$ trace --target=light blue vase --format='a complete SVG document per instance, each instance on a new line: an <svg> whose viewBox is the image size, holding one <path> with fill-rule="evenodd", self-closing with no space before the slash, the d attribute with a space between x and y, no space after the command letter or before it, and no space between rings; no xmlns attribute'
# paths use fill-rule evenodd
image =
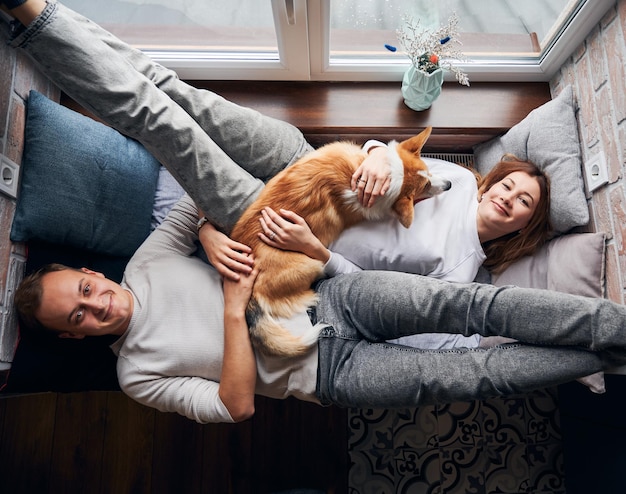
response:
<svg viewBox="0 0 626 494"><path fill-rule="evenodd" d="M404 103L413 110L420 111L428 109L441 93L444 75L444 71L440 68L431 73L427 73L416 69L412 64L411 67L405 72L402 83L402 94L404 98Z"/></svg>

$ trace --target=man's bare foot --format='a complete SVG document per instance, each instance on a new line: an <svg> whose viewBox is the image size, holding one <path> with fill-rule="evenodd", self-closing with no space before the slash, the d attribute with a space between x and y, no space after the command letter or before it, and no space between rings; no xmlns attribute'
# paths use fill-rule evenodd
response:
<svg viewBox="0 0 626 494"><path fill-rule="evenodd" d="M4 10L6 12L19 6L25 3L28 0L0 0L0 9Z"/></svg>
<svg viewBox="0 0 626 494"><path fill-rule="evenodd" d="M28 26L34 19L38 17L45 8L47 4L45 0L0 0L0 7L18 20L23 26Z"/></svg>

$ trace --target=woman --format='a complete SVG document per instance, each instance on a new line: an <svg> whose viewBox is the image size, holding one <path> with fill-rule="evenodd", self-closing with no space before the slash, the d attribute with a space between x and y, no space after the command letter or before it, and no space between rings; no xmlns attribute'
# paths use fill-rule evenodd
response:
<svg viewBox="0 0 626 494"><path fill-rule="evenodd" d="M549 178L532 163L522 161L511 155L507 155L484 177L479 177L467 168L440 160L425 158L431 172L449 179L453 185L449 192L415 204L415 221L408 230L393 219L361 223L347 229L328 249L313 235L303 219L293 212L265 210L261 219L265 233L261 239L274 247L302 252L325 263L325 273L329 276L365 269L387 269L425 275L449 281L468 282L474 280L481 265L493 272L499 272L521 257L533 254L549 237L551 229L549 217ZM364 147L369 157L354 174L352 187L357 189L362 203L370 204L386 191L389 171L384 144L369 140ZM244 267L246 261L232 252L223 251L213 256L217 264L224 264L222 274L228 276Z"/></svg>
<svg viewBox="0 0 626 494"><path fill-rule="evenodd" d="M474 280L481 265L494 272L500 271L519 258L534 253L546 240L550 234L549 209L549 179L534 165L507 154L484 178L476 180L473 173L464 167L439 160L425 159L431 171L450 180L453 184L450 191L415 205L415 222L406 230L394 219L362 223L348 229L327 249L311 233L302 218L290 212L281 212L281 216L269 210L264 213L262 221L265 231L264 241L279 248L300 251L324 262L326 274L330 276L362 269L390 269L425 275L449 281L468 282ZM273 233L273 241L268 237Z"/></svg>

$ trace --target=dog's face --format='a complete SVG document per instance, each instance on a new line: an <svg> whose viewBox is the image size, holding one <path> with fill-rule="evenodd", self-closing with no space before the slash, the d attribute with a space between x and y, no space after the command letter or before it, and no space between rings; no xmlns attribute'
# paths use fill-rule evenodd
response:
<svg viewBox="0 0 626 494"><path fill-rule="evenodd" d="M393 209L398 216L400 222L406 229L412 224L414 215L414 204L420 200L432 197L451 188L451 182L443 178L434 176L430 173L426 164L421 158L421 151L433 128L428 126L423 132L398 144L397 149L398 154L402 161L404 168L404 178L400 196L394 204Z"/></svg>

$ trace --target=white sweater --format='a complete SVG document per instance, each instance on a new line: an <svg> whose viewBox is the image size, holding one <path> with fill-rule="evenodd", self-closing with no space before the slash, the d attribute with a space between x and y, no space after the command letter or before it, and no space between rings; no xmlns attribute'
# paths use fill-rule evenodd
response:
<svg viewBox="0 0 626 494"><path fill-rule="evenodd" d="M161 226L154 231L133 257L126 269L122 286L132 293L134 300L134 310L129 328L111 347L118 357L117 370L120 386L125 393L139 402L162 411L174 411L198 422L233 422L231 417L217 393L223 357L223 294L220 276L214 268L194 256L197 246L196 224L198 217L197 208L188 196L184 196L172 210ZM292 395L303 400L317 402L315 395L317 364L317 347L303 358L289 360L257 356L257 394L280 399ZM312 324L304 312L290 322L289 328L295 332Z"/></svg>

